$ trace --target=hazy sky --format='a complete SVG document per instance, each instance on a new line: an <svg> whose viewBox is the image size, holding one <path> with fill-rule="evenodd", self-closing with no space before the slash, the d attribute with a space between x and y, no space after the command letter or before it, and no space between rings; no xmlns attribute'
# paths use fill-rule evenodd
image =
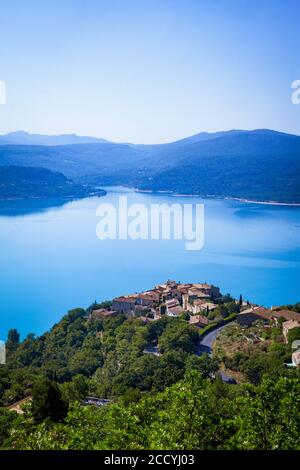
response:
<svg viewBox="0 0 300 470"><path fill-rule="evenodd" d="M202 131L211 131L235 128L270 128L300 134L300 107L291 103L291 82L300 78L300 0L82 0L12 0L0 2L0 79L7 83L7 105L0 105L0 134L20 129L40 133L73 133L103 137L110 140L149 143L170 141Z"/></svg>

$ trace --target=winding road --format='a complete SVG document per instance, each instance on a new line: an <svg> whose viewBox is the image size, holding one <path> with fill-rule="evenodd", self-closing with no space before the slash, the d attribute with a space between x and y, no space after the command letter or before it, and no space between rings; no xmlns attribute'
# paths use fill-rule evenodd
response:
<svg viewBox="0 0 300 470"><path fill-rule="evenodd" d="M213 344L217 337L220 333L229 323L226 324L221 326L209 332L199 340L197 351L196 354L199 356L205 353L211 355L212 355L212 348ZM224 382L232 384L237 382L234 379L227 375L221 370L219 370L220 375L223 381Z"/></svg>

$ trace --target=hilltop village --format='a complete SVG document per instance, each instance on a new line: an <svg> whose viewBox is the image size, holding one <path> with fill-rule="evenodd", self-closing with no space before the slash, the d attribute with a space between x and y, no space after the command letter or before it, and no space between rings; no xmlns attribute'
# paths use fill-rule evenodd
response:
<svg viewBox="0 0 300 470"><path fill-rule="evenodd" d="M90 319L102 319L112 317L122 313L129 317L139 317L140 321L149 322L159 320L164 315L171 317L180 317L184 312L189 314L189 322L196 326L203 327L207 326L214 316L209 314L215 310L223 298L218 287L205 283L183 284L169 280L165 283L156 286L152 289L144 292L114 298L110 308L92 308L90 315Z"/></svg>
<svg viewBox="0 0 300 470"><path fill-rule="evenodd" d="M107 308L95 304L90 307L88 317L90 321L107 319L124 313L127 318L136 317L145 323L154 322L165 316L176 318L184 317L189 324L196 327L203 333L218 326L223 322L233 319L242 327L246 328L259 321L264 325L281 325L283 337L287 340L289 331L300 326L300 313L278 307L270 309L244 301L240 295L239 301L232 298L229 294L223 295L218 287L205 283L196 283L182 284L178 282L169 280L163 284L160 284L147 291L114 298ZM293 365L298 365L300 361L300 354L298 350L293 353Z"/></svg>
<svg viewBox="0 0 300 470"><path fill-rule="evenodd" d="M265 326L274 325L280 326L285 342L288 342L288 334L292 329L300 327L300 313L279 307L268 309L262 306L243 301L242 296L237 300L232 298L229 294L223 295L218 287L205 283L193 283L183 284L170 280L156 286L150 290L114 298L108 307L98 307L96 303L89 308L89 321L101 320L125 314L127 318L136 317L145 323L158 321L165 316L176 318L183 317L189 324L198 328L200 332L204 333L228 321L235 320L241 327L246 328L258 322ZM300 363L300 349L295 347L292 357L292 365L297 367Z"/></svg>

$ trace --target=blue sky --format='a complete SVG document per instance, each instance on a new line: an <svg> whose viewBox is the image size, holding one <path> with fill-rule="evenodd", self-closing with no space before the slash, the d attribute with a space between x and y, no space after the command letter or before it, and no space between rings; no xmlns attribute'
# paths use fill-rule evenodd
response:
<svg viewBox="0 0 300 470"><path fill-rule="evenodd" d="M291 82L300 78L300 43L299 24L300 2L295 0L112 0L26 0L11 0L0 5L0 79L7 83L7 104L0 106L0 134L20 129L30 132L47 133L74 133L102 137L115 141L129 141L139 143L167 142L202 131L212 131L236 128L269 128L300 134L300 107L291 103Z"/></svg>

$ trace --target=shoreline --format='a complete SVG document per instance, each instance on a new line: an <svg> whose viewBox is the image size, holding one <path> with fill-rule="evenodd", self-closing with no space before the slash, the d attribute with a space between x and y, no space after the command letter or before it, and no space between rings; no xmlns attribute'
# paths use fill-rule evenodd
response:
<svg viewBox="0 0 300 470"><path fill-rule="evenodd" d="M275 206L285 206L300 207L300 203L288 203L273 201L261 201L251 200L240 198L228 197L223 198L226 200L235 200L243 203L252 204L270 205Z"/></svg>
<svg viewBox="0 0 300 470"><path fill-rule="evenodd" d="M165 190L146 190L128 186L122 186L122 188L130 190L137 193L146 194L168 195L172 197L185 197L215 200L235 201L246 204L251 204L275 206L292 207L300 207L300 203L292 202L266 201L262 201L226 196L224 197L211 195L189 194L183 194ZM72 200L76 200L94 197L102 197L106 195L109 190L110 186L104 186L105 190L100 187L95 191L92 191L85 195L62 195L47 197L49 196L30 196L0 197L0 202L9 201L40 200L45 201L49 199L60 199L68 201ZM116 188L113 184L110 188Z"/></svg>
<svg viewBox="0 0 300 470"><path fill-rule="evenodd" d="M174 197L194 197L204 199L227 200L237 201L242 203L251 204L269 205L276 206L281 206L300 207L300 203L292 202L266 201L260 201L242 198L232 197L228 196L224 197L218 197L210 195L203 196L199 194L185 194L177 193L170 191L160 190L156 191L150 190L142 190L134 187L135 192L139 193L152 194L167 194Z"/></svg>
<svg viewBox="0 0 300 470"><path fill-rule="evenodd" d="M95 197L103 197L108 193L104 190L101 190L101 194L100 192L91 192L84 195L56 195L58 196L53 195L49 197L49 196L25 196L5 197L1 197L0 195L0 202L10 201L40 201L55 200L53 199L61 200L70 201L83 199Z"/></svg>

